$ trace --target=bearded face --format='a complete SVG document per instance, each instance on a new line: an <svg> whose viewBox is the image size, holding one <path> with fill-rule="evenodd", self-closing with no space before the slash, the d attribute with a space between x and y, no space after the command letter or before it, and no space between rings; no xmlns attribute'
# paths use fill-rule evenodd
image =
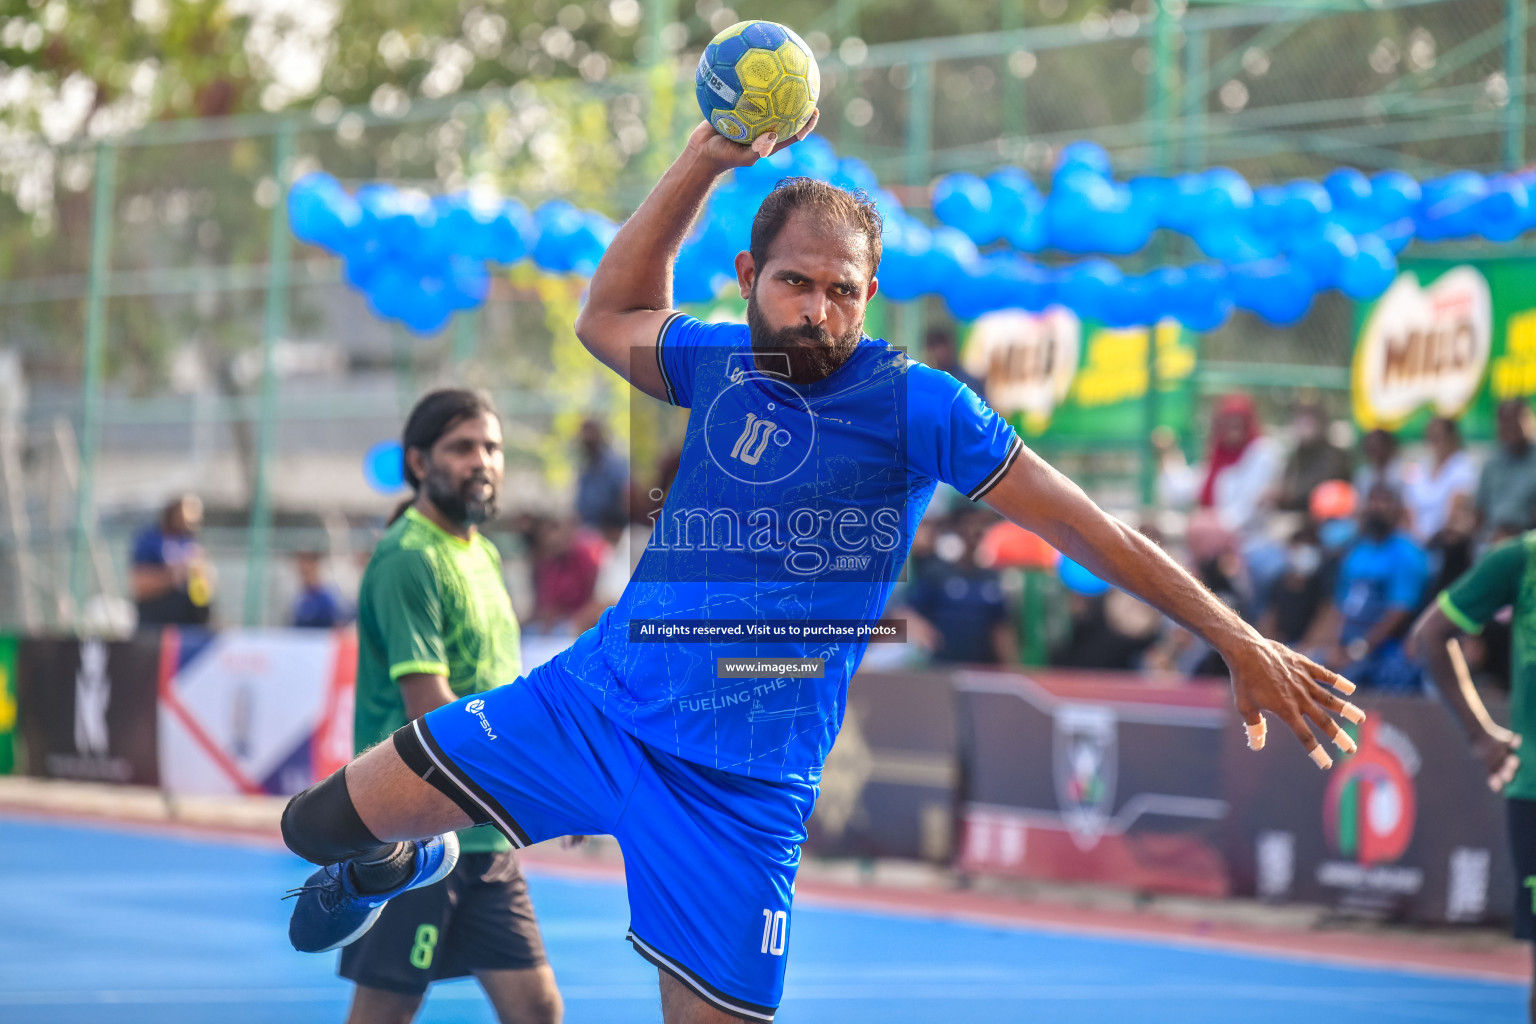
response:
<svg viewBox="0 0 1536 1024"><path fill-rule="evenodd" d="M757 300L757 290L755 286L748 298L747 317L756 365L765 372L781 375L787 360L790 383L797 385L809 385L827 378L849 359L862 337L863 321L862 315L840 335L834 337L824 326L805 323L776 328L769 324Z"/></svg>
<svg viewBox="0 0 1536 1024"><path fill-rule="evenodd" d="M422 487L426 495L448 521L460 527L478 526L496 516L498 494L497 485L483 468L477 467L457 477L450 468L439 464L428 456L426 460L426 474L422 481Z"/></svg>

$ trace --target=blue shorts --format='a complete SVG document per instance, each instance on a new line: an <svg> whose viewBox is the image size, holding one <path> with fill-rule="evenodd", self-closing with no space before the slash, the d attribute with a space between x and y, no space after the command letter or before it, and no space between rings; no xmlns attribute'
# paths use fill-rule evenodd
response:
<svg viewBox="0 0 1536 1024"><path fill-rule="evenodd" d="M431 779L477 819L495 823L517 847L565 835L612 834L623 850L631 915L629 938L636 951L720 1009L749 1020L770 1021L781 1001L793 883L818 785L761 780L704 767L654 749L617 726L589 700L562 655L512 684L436 709L396 735L399 750L419 739L421 751L441 775Z"/></svg>

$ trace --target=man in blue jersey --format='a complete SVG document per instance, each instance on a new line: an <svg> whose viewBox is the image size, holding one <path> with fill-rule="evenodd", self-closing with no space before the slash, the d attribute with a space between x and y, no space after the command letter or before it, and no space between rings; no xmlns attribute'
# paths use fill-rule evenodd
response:
<svg viewBox="0 0 1536 1024"><path fill-rule="evenodd" d="M1348 681L1258 634L1137 532L1103 513L1078 488L1027 450L1012 429L968 387L863 334L864 308L877 289L881 223L869 198L804 178L784 182L762 204L736 268L749 324L707 325L671 309L671 262L717 177L761 154L720 137L706 123L614 240L596 273L576 330L591 352L646 394L692 410L680 464L650 543L621 601L567 651L514 684L432 711L288 805L282 826L290 848L324 868L310 878L290 929L300 948L322 948L364 928L376 905L439 871L452 852L440 833L492 821L518 845L567 834L612 833L624 849L634 948L660 968L663 1015L668 1024L772 1019L781 997L794 877L823 762L842 722L847 685L867 642L845 624L878 619L908 551L914 528L939 480L991 505L1099 575L1154 604L1220 650L1232 670L1235 700L1255 748L1263 743L1264 710L1286 722L1321 768L1332 764L1311 727L1346 749L1352 745L1331 715L1360 720ZM355 858L377 863L394 853L402 864L398 878L359 884L347 865ZM682 642L649 642L683 629Z"/></svg>

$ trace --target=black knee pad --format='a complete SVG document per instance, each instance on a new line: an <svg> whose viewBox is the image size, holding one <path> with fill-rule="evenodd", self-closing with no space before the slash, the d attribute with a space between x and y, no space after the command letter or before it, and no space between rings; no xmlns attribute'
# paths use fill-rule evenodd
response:
<svg viewBox="0 0 1536 1024"><path fill-rule="evenodd" d="M289 850L311 862L320 865L335 863L375 850L384 844L370 832L357 813L346 786L344 768L292 798L286 806L281 819L282 836Z"/></svg>

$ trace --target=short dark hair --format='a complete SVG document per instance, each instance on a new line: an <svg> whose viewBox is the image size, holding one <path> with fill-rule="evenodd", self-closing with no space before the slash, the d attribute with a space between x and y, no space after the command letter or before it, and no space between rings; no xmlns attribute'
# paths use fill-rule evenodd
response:
<svg viewBox="0 0 1536 1024"><path fill-rule="evenodd" d="M404 479L414 493L419 491L421 482L412 469L406 454L412 449L430 450L444 434L463 421L484 416L499 418L492 400L486 392L470 389L450 388L436 390L425 395L414 407L408 417L402 435L402 455ZM398 507L390 520L392 524L412 502L408 500Z"/></svg>
<svg viewBox="0 0 1536 1024"><path fill-rule="evenodd" d="M878 268L882 254L882 221L873 199L862 189L846 189L815 179L804 177L791 177L781 180L762 202L753 220L749 251L759 271L766 263L769 250L793 212L804 209L816 214L824 223L838 224L861 234L865 239L870 262L869 269L872 277Z"/></svg>

